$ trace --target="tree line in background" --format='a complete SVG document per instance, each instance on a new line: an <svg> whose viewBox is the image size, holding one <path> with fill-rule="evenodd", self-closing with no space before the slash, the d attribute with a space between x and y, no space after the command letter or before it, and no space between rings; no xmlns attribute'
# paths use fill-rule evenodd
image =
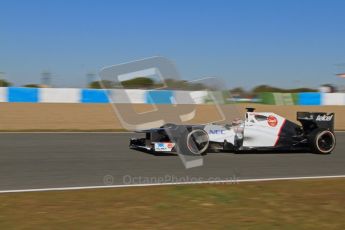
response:
<svg viewBox="0 0 345 230"><path fill-rule="evenodd" d="M285 89L271 86L267 85L261 85L254 87L252 90L248 91L244 90L242 87L238 87L231 89L230 90L231 95L235 97L248 98L250 98L255 97L261 93L267 92L284 93L290 93L309 92L316 92L319 90L315 89L302 87L302 88Z"/></svg>
<svg viewBox="0 0 345 230"><path fill-rule="evenodd" d="M135 78L128 80L123 81L120 83L116 83L108 80L96 81L92 82L89 84L89 88L99 89L104 88L117 88L136 89L140 88L141 89L155 89L160 88L176 90L199 90L210 89L212 88L199 83L189 83L191 82L180 80L182 81L178 81L171 79L166 79L164 83L157 82L150 78L142 77L137 77L139 78Z"/></svg>
<svg viewBox="0 0 345 230"><path fill-rule="evenodd" d="M123 81L120 83L116 83L108 80L96 81L89 83L88 88L99 89L106 88L110 88L143 89L152 89L161 88L175 90L217 90L214 87L199 83L192 83L187 81L181 80L177 81L172 79L167 79L164 84L157 82L150 78L144 77L139 77ZM249 98L254 97L261 93L266 92L290 93L307 92L317 92L317 89L307 88L300 88L286 89L275 87L268 85L259 85L250 90L246 90L241 87L237 87L229 90L233 97L240 97ZM8 87L13 85L4 79L0 79L0 87ZM48 86L38 84L27 84L22 87L43 88ZM323 86L330 86L332 85L326 84Z"/></svg>
<svg viewBox="0 0 345 230"><path fill-rule="evenodd" d="M0 79L0 87L9 87L14 85L10 82L6 80L2 79ZM45 86L38 84L27 84L22 86L25 87L38 88L42 88Z"/></svg>

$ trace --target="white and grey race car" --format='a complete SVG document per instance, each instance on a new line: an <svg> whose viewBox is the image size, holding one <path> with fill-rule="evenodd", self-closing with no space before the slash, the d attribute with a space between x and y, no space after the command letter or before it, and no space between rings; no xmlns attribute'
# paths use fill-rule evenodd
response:
<svg viewBox="0 0 345 230"><path fill-rule="evenodd" d="M201 155L208 152L227 151L231 152L252 151L292 151L311 152L323 154L330 154L334 149L336 144L336 140L334 132L334 113L329 114L320 112L297 112L297 120L302 124L299 125L283 117L271 112L255 112L255 108L247 108L244 120L237 119L231 122L231 124L183 125L167 124L159 128L140 131L146 135L144 138L131 138L129 146L130 148L162 153L177 152L184 154Z"/></svg>

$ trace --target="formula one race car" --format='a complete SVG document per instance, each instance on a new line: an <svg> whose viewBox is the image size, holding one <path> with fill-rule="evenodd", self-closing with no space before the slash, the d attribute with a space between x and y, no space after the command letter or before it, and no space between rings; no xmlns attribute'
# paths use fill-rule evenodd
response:
<svg viewBox="0 0 345 230"><path fill-rule="evenodd" d="M222 125L218 124L196 125L183 125L167 124L159 128L141 131L146 134L146 138L131 138L129 148L140 149L156 152L187 152L196 155L204 154L209 151L227 151L231 152L252 151L291 151L312 152L322 154L330 154L334 149L336 144L336 140L334 132L334 113L329 114L320 112L297 112L297 119L301 124L301 126L276 114L268 112L255 112L255 108L247 108L244 121L239 119L234 120L231 124Z"/></svg>

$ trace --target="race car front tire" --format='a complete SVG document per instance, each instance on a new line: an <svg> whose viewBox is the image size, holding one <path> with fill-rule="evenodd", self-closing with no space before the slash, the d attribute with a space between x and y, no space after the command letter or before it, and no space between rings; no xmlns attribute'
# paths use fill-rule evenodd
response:
<svg viewBox="0 0 345 230"><path fill-rule="evenodd" d="M206 152L209 146L209 138L207 132L201 129L197 129L189 131L188 131L181 135L178 143L180 151L182 151L181 154L194 155L204 155Z"/></svg>

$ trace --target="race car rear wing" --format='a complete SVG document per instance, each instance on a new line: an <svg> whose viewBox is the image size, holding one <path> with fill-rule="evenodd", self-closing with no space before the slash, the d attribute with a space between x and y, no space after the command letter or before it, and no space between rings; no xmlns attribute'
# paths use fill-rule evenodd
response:
<svg viewBox="0 0 345 230"><path fill-rule="evenodd" d="M334 119L335 115L334 113L330 113L328 114L324 112L297 112L297 120L300 121L305 131L310 131L315 129L316 128L320 128L327 129L331 131L334 131Z"/></svg>

